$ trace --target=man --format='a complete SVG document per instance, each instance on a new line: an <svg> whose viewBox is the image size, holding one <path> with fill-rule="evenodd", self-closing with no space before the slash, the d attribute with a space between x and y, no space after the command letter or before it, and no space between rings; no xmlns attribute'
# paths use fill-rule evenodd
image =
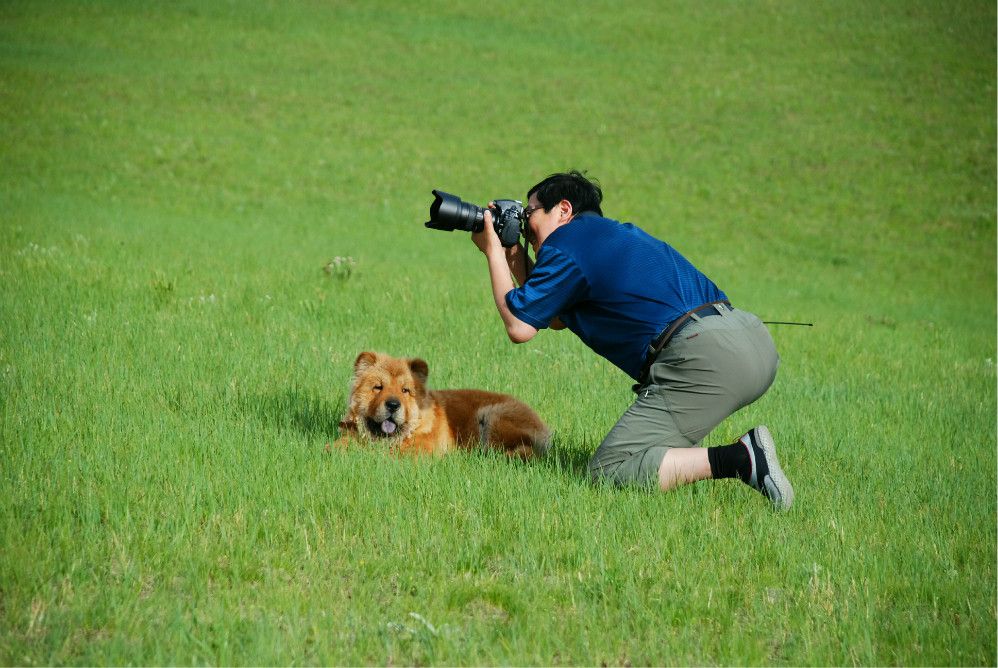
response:
<svg viewBox="0 0 998 668"><path fill-rule="evenodd" d="M723 292L673 248L636 227L605 218L601 212L602 190L578 171L551 175L530 190L524 216L526 235L536 254L536 263L528 277L524 247L502 248L487 211L483 230L471 237L487 258L494 299L510 339L516 344L531 340L541 328L570 329L591 348L635 379L636 399L599 446L588 467L593 478L619 484L657 485L663 490L704 479L736 477L766 496L778 510L791 507L794 491L779 463L771 434L765 426L757 426L731 445L702 448L698 443L722 420L762 395L774 380L779 358L769 332L757 317L732 306Z"/></svg>

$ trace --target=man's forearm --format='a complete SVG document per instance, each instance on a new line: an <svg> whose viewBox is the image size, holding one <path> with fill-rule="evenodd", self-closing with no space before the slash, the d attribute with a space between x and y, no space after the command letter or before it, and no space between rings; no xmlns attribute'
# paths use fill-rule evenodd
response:
<svg viewBox="0 0 998 668"><path fill-rule="evenodd" d="M507 333L512 341L519 343L529 340L537 333L537 329L517 318L510 310L506 302L506 295L515 288L511 274L511 266L507 264L507 260L504 252L487 254L488 264L493 295L497 309L503 321Z"/></svg>
<svg viewBox="0 0 998 668"><path fill-rule="evenodd" d="M509 269L517 285L523 286L526 281L530 269L529 262L529 258L524 247L518 244L507 251L506 258Z"/></svg>

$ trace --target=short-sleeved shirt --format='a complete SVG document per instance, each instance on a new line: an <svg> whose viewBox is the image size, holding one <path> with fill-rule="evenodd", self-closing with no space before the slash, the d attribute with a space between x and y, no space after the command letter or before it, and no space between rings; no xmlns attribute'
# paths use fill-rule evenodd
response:
<svg viewBox="0 0 998 668"><path fill-rule="evenodd" d="M728 298L717 286L671 246L629 223L622 223L586 212L549 234L538 253L536 265L524 285L509 292L505 300L514 316L538 329L546 328L556 316L589 347L636 380L640 374L650 342L672 322L697 306Z"/></svg>

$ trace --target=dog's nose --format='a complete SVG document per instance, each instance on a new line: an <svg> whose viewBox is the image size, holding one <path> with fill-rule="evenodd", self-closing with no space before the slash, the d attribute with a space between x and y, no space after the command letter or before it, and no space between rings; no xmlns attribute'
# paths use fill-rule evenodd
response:
<svg viewBox="0 0 998 668"><path fill-rule="evenodd" d="M395 413L401 406L401 402L395 398L391 398L385 402L386 407L391 413Z"/></svg>

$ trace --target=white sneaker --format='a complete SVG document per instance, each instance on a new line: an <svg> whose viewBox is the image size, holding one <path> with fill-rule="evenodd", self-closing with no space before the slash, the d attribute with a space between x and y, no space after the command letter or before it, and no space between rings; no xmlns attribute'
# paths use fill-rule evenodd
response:
<svg viewBox="0 0 998 668"><path fill-rule="evenodd" d="M771 434L766 426L760 425L747 433L739 439L747 448L752 465L751 477L748 484L768 498L777 510L788 510L794 501L794 490L789 480L783 471L776 454L775 444Z"/></svg>

